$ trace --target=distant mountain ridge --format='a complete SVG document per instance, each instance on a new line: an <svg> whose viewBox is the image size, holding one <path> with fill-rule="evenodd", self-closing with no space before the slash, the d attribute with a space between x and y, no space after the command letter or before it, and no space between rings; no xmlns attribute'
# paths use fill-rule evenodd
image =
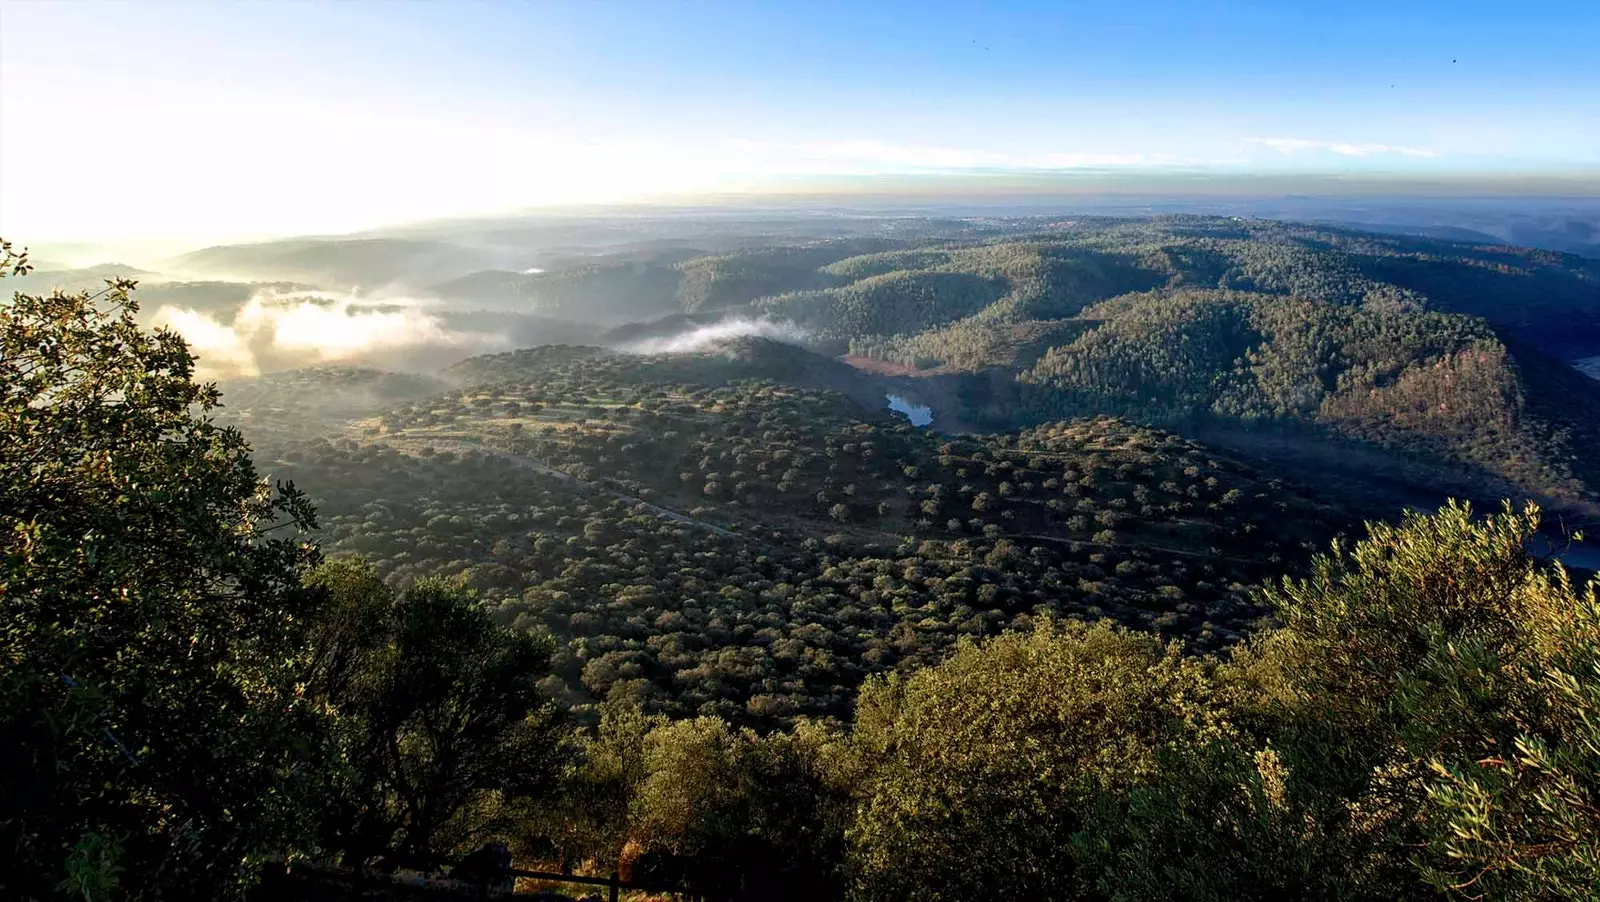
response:
<svg viewBox="0 0 1600 902"><path fill-rule="evenodd" d="M447 242L389 238L303 238L253 244L216 246L190 252L169 262L173 271L223 277L242 277L252 280L282 280L308 282L323 287L346 289L358 285L372 289L390 283L426 284L490 267L497 261L485 252Z"/></svg>

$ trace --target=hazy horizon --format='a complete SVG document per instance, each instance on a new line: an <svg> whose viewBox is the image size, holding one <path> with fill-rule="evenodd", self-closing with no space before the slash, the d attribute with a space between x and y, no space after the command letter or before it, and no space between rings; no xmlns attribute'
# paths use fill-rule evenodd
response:
<svg viewBox="0 0 1600 902"><path fill-rule="evenodd" d="M1008 173L981 178L953 174L865 178L813 185L811 191L786 190L741 194L707 194L621 203L537 207L395 220L368 227L334 231L241 232L186 236L165 234L125 236L33 236L0 226L0 234L15 235L46 267L82 267L110 263L159 270L181 255L208 248L299 240L363 239L439 232L494 223L576 222L619 217L628 219L814 217L919 218L929 216L1136 216L1183 213L1326 221L1349 220L1362 211L1411 210L1448 219L1464 213L1530 215L1566 212L1592 218L1600 217L1600 179L1440 180L1387 183L1402 193L1378 193L1385 183L1315 176L1182 179L1144 176L1138 190L1112 191L1092 183L1071 191L1054 175Z"/></svg>
<svg viewBox="0 0 1600 902"><path fill-rule="evenodd" d="M1509 21L1485 4L1349 4L1326 10L1164 3L1128 11L1102 4L1065 10L1031 2L983 11L953 6L550 4L51 4L2 0L0 17L0 230L19 241L207 243L361 231L427 220L620 205L1011 202L1099 193L1178 197L1232 194L1600 196L1600 60L1587 42L1600 20L1593 4L1536 2Z"/></svg>

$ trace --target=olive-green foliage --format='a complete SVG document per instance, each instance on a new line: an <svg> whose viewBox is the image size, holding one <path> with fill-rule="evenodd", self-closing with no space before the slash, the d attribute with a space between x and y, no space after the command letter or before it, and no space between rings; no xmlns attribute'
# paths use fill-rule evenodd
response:
<svg viewBox="0 0 1600 902"><path fill-rule="evenodd" d="M649 733L644 746L647 774L640 787L631 813L641 850L649 857L638 862L635 871L680 877L697 886L728 892L736 890L750 898L807 900L837 894L840 885L838 820L830 820L819 761L818 733L805 729L765 736L731 728L718 718L700 718L663 724Z"/></svg>
<svg viewBox="0 0 1600 902"><path fill-rule="evenodd" d="M1133 902L1137 900L1208 900L1214 902L1308 898L1355 898L1346 859L1288 792L1288 774L1275 750L1256 746L1248 735L1235 731L1235 735L1169 745L1156 751L1157 769L1136 786L1097 791L1067 852L1079 876L1080 897Z"/></svg>
<svg viewBox="0 0 1600 902"><path fill-rule="evenodd" d="M1084 312L1099 325L1069 343L1052 348L1018 378L1025 385L1024 402L1047 419L1098 410L1170 425L1201 419L1247 425L1300 424L1397 450L1475 465L1510 481L1576 501L1588 495L1584 465L1570 453L1576 437L1530 408L1518 368L1505 347L1482 321L1459 315L1367 309L1260 294L1186 291L1122 297Z"/></svg>
<svg viewBox="0 0 1600 902"><path fill-rule="evenodd" d="M1600 388L1550 357L1585 356L1600 344L1600 274L1590 261L1545 252L1373 235L1271 222L1171 216L1152 220L1091 220L1055 225L1038 236L1010 236L974 246L940 246L842 260L827 271L863 280L854 285L937 274L989 279L1004 292L981 308L965 308L962 290L937 291L916 307L941 315L899 317L893 304L877 304L875 318L839 317L846 288L766 299L756 305L814 327L826 344L847 338L850 352L923 370L1003 370L1016 381L1017 404L983 402L952 412L964 420L1004 427L1071 416L1112 413L1149 424L1302 431L1313 442L1324 435L1379 448L1398 461L1426 459L1449 467L1453 484L1490 497L1518 491L1573 504L1600 498L1600 459L1584 450L1600 442Z"/></svg>
<svg viewBox="0 0 1600 902"><path fill-rule="evenodd" d="M1539 565L1524 550L1538 524L1537 509L1513 510L1476 522L1465 505L1454 505L1429 518L1412 514L1401 526L1373 525L1370 537L1347 552L1318 561L1312 576L1269 590L1286 626L1261 638L1240 668L1270 690L1259 709L1282 724L1277 743L1291 772L1303 773L1305 789L1346 800L1346 809L1328 822L1351 837L1355 867L1389 881L1386 872L1415 861L1415 880L1494 898L1594 898L1600 883L1600 724L1600 613L1593 584L1575 590L1566 575ZM1397 849L1425 849L1402 859Z"/></svg>
<svg viewBox="0 0 1600 902"><path fill-rule="evenodd" d="M555 841L555 854L563 864L591 861L600 869L621 868L635 880L684 883L736 898L799 900L837 898L843 890L843 831L846 797L831 763L839 735L813 724L799 724L794 730L761 735L709 716L673 722L619 703L605 706L598 729L583 738L577 760L564 783L561 803L555 812L534 819Z"/></svg>
<svg viewBox="0 0 1600 902"><path fill-rule="evenodd" d="M218 393L191 380L194 359L178 335L138 329L130 282L116 281L94 294L15 295L0 306L0 736L0 895L9 898L223 898L240 887L260 858L307 840L306 776L320 764L314 711L293 690L305 664L302 629L314 599L300 587L300 572L315 556L294 531L313 526L310 509L291 487L274 490L254 470L241 435L207 420ZM14 271L21 263L4 244L4 268Z"/></svg>
<svg viewBox="0 0 1600 902"><path fill-rule="evenodd" d="M1000 389L966 394L944 411L946 421L1006 429L1052 419L1111 413L1168 429L1177 424L1291 435L1290 448L1323 447L1330 438L1386 463L1384 474L1409 479L1433 469L1432 488L1490 498L1519 493L1568 505L1600 501L1600 458L1584 451L1600 442L1600 387L1561 364L1600 347L1600 273L1591 261L1557 254L1254 220L1181 216L1144 219L1017 220L963 230L937 225L922 242L854 239L763 246L681 261L620 259L548 274L476 274L463 282L515 282L519 305L531 299L564 316L613 320L738 305L804 326L814 346L925 370L980 374ZM473 283L446 290L450 297L478 297Z"/></svg>
<svg viewBox="0 0 1600 902"><path fill-rule="evenodd" d="M1159 768L1159 752L1170 745L1215 740L1228 732L1211 697L1210 664L1147 636L1113 629L1043 621L1032 634L999 637L982 647L963 645L946 663L910 676L871 683L862 691L852 742L870 776L861 788L858 815L851 828L852 863L864 898L949 900L983 897L1063 899L1076 897L1083 878L1072 865L1070 843L1097 792L1124 791L1148 780Z"/></svg>
<svg viewBox="0 0 1600 902"><path fill-rule="evenodd" d="M556 710L540 692L539 683L548 672L551 645L543 636L499 628L466 591L438 580L422 580L397 594L388 589L367 564L335 560L321 566L308 581L329 598L310 638L317 657L310 688L330 707L343 766L334 776L334 803L343 803L343 816L331 819L335 835L328 843L356 863L391 851L403 860L423 862L437 855L469 851L478 839L472 821L486 804L501 807L551 792L562 763L564 735Z"/></svg>
<svg viewBox="0 0 1600 902"><path fill-rule="evenodd" d="M821 268L823 273L839 278L853 281L894 272L933 269L948 264L952 258L949 250L930 249L926 250L913 250L891 251L853 256Z"/></svg>
<svg viewBox="0 0 1600 902"><path fill-rule="evenodd" d="M369 413L400 402L438 392L445 387L439 380L427 376L386 372L362 367L325 365L218 383L227 408L243 408L259 414L279 409L297 409L319 411L329 417L350 413Z"/></svg>
<svg viewBox="0 0 1600 902"><path fill-rule="evenodd" d="M866 238L830 240L756 247L725 253L681 259L685 254L669 251L637 257L631 253L585 265L556 269L550 272L524 273L490 270L472 273L435 286L434 291L441 297L499 307L514 304L523 310L588 322L624 322L651 319L673 313L705 311L743 304L765 295L830 286L837 281L822 268L845 257L880 250L890 242Z"/></svg>
<svg viewBox="0 0 1600 902"><path fill-rule="evenodd" d="M816 332L818 337L845 340L865 336L918 332L980 311L1005 295L1005 285L1002 281L968 273L899 271L868 277L840 288L782 294L759 301L756 307L767 314L793 321Z"/></svg>
<svg viewBox="0 0 1600 902"><path fill-rule="evenodd" d="M1312 575L1267 590L1283 621L1230 661L1184 658L1149 639L1103 627L1046 628L961 649L944 665L864 689L851 742L861 774L849 834L857 895L867 899L965 898L999 889L1014 897L1136 900L1325 898L1382 900L1431 898L1593 899L1600 884L1600 718L1600 608L1593 586L1580 590L1523 550L1538 523L1533 509L1476 520L1463 505L1393 526L1374 524L1368 539L1319 560Z"/></svg>
<svg viewBox="0 0 1600 902"><path fill-rule="evenodd" d="M1087 255L1072 246L1052 243L1007 243L963 248L891 252L854 257L824 268L823 273L846 281L841 286L816 290L792 290L756 301L756 308L814 330L817 339L858 343L887 359L904 359L917 335L959 320L970 319L974 328L1049 320L1071 316L1094 301L1161 283L1161 277L1133 266L1116 254Z"/></svg>
<svg viewBox="0 0 1600 902"><path fill-rule="evenodd" d="M854 338L849 345L850 354L901 364L916 369L942 368L958 371L977 371L995 367L1010 369L1031 365L1050 349L1067 343L1095 326L1092 321L1074 319L1013 322L979 313L940 327L909 336ZM1016 420L1015 411L1010 411L997 422L1010 427Z"/></svg>
<svg viewBox="0 0 1600 902"><path fill-rule="evenodd" d="M1006 436L950 438L911 428L835 394L743 378L789 367L794 348L772 345L650 358L551 348L481 359L457 370L472 381L461 389L390 408L371 441L258 441L262 461L319 489L329 550L368 556L386 581L464 575L504 624L548 630L563 642L554 659L554 694L579 708L618 697L676 717L707 715L770 728L802 716L847 717L856 687L867 674L935 663L957 639L1025 627L1038 615L1114 619L1214 649L1237 639L1262 614L1241 588L1294 563L1308 546L1323 544L1345 515L1190 441L1106 419L1055 424Z"/></svg>
<svg viewBox="0 0 1600 902"><path fill-rule="evenodd" d="M855 239L816 242L802 245L755 249L720 255L695 258L676 265L681 278L677 290L678 303L687 312L715 309L747 303L761 297L792 291L824 287L834 282L830 263L884 246L884 241Z"/></svg>
<svg viewBox="0 0 1600 902"><path fill-rule="evenodd" d="M306 476L329 503L329 547L376 558L311 567L315 552L272 526L315 527L304 499L259 479L240 435L206 420L217 392L191 382L193 358L175 335L139 331L124 282L99 295L16 296L0 321L0 699L1 889L8 898L214 898L236 895L263 858L304 855L414 862L508 838L521 858L693 883L732 898L1334 899L1597 898L1600 870L1600 599L1526 552L1539 520L1534 508L1477 520L1464 505L1386 525L1255 596L1239 583L1288 567L1296 543L1325 532L1339 514L1196 444L1108 417L1050 424L1004 436L939 437L862 410L844 396L771 380L831 379L827 365L749 344L647 359L562 348L489 357L455 369L455 390L401 385L394 406L360 427L379 441L312 441L264 430L263 460ZM1521 378L1542 365L1467 318L1426 312L1417 288L1378 281L1360 255L1435 265L1343 235L1179 220L1160 229L1100 224L1065 248L981 246L839 264L823 275L894 287L936 285L957 260L1008 294L964 319L1064 341L1033 368L1060 390L1137 401L1143 413L1305 418L1371 438L1487 436L1469 456L1523 450ZM325 380L373 379L332 370L260 385L239 422ZM1130 271L1166 273L1169 289L1084 307ZM1035 303L1091 325L1029 327ZM569 733L550 697L599 725Z"/></svg>

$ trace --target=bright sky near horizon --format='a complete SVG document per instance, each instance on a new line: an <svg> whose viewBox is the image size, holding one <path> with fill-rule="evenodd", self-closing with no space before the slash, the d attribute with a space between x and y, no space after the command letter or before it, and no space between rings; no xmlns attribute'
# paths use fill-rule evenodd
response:
<svg viewBox="0 0 1600 902"><path fill-rule="evenodd" d="M577 2L114 3L0 0L0 230L14 238L241 237L351 230L409 220L546 206L786 189L844 176L1018 172L1304 174L1452 177L1600 176L1600 2L1200 2L1081 3Z"/></svg>

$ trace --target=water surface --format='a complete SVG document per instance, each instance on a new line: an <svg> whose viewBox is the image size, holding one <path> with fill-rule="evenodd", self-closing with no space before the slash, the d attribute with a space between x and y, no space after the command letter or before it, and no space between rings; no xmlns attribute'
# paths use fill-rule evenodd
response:
<svg viewBox="0 0 1600 902"><path fill-rule="evenodd" d="M931 406L914 404L901 396L892 394L886 395L889 409L906 416L912 425L920 427L930 425L933 420L933 412Z"/></svg>

